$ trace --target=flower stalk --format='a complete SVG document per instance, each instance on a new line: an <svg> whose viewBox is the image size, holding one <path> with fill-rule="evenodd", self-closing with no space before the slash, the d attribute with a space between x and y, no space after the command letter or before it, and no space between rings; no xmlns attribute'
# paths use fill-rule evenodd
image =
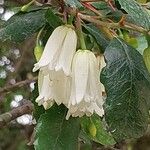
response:
<svg viewBox="0 0 150 150"><path fill-rule="evenodd" d="M112 22L112 23L95 19L93 16L85 15L80 13L78 14L80 18L89 22L93 23L97 25L103 26L109 29L109 28L116 29L120 28L123 29L131 30L142 33L150 35L150 32L148 31L144 28L127 22L125 22L124 26L120 25L120 23L116 23Z"/></svg>
<svg viewBox="0 0 150 150"><path fill-rule="evenodd" d="M80 45L82 50L86 50L86 46L83 33L82 31L81 18L80 20L79 16L77 16L76 21L77 21L76 25L77 29L77 33L80 41Z"/></svg>
<svg viewBox="0 0 150 150"><path fill-rule="evenodd" d="M68 24L71 25L72 25L72 23L74 19L74 15L70 15L69 19L68 20Z"/></svg>

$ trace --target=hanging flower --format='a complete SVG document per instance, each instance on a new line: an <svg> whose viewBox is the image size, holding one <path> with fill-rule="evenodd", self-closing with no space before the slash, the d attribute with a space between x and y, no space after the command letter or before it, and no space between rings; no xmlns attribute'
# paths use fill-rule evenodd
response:
<svg viewBox="0 0 150 150"><path fill-rule="evenodd" d="M69 95L70 91L70 77L66 77L62 71L57 71L59 72L54 71L50 71L48 74L46 71L40 70L38 78L38 81L39 95L36 100L39 106L42 105L43 105L45 109L47 109L51 107L54 103L55 101L59 106L62 103L66 105L68 104Z"/></svg>
<svg viewBox="0 0 150 150"><path fill-rule="evenodd" d="M62 25L64 26L60 26L55 29L52 34L49 38L46 45L43 53L38 63L35 64L33 70L34 72L41 68L45 67L49 70L54 70L56 71L63 70L63 71L67 76L70 75L72 59L74 54L76 50L77 40L77 36L75 32L72 28L72 26L66 25Z"/></svg>
<svg viewBox="0 0 150 150"><path fill-rule="evenodd" d="M80 116L78 117L80 117L86 114L87 116L91 116L94 112L101 116L104 114L104 111L102 107L103 104L102 93L99 79L99 75L100 71L98 67L97 61L95 56L91 51L85 50L78 50L75 55L73 59L72 70L72 76L71 89L71 93L68 105L68 113L66 117L67 120L71 115L74 117Z"/></svg>

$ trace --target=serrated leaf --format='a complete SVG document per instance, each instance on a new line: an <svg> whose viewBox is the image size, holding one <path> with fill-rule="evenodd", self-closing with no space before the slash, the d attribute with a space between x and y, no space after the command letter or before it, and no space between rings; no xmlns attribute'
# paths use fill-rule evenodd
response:
<svg viewBox="0 0 150 150"><path fill-rule="evenodd" d="M102 51L104 51L107 46L108 46L109 42L109 40L105 37L103 33L99 32L101 31L93 25L91 24L87 25L84 26L87 31L91 34L96 41Z"/></svg>
<svg viewBox="0 0 150 150"><path fill-rule="evenodd" d="M55 28L61 25L62 23L61 19L56 15L55 15L51 9L48 9L45 16L48 23L49 23L51 27Z"/></svg>
<svg viewBox="0 0 150 150"><path fill-rule="evenodd" d="M59 106L57 106L55 105L44 114L41 116L38 122L36 129L36 140L34 144L36 150L77 150L78 148L78 141L79 127L79 123L77 118L71 118L68 120L65 119L67 110L63 105Z"/></svg>
<svg viewBox="0 0 150 150"><path fill-rule="evenodd" d="M103 145L114 145L115 143L114 139L113 138L110 133L108 133L105 129L101 120L99 116L95 115L94 115L90 117L82 117L81 120L81 125L84 132L85 133L87 134L90 139Z"/></svg>
<svg viewBox="0 0 150 150"><path fill-rule="evenodd" d="M105 2L101 1L97 2L93 2L92 5L93 6L98 10L100 10L103 15L106 15L110 13L111 11L112 13L112 10L109 5Z"/></svg>
<svg viewBox="0 0 150 150"><path fill-rule="evenodd" d="M110 45L106 49L104 54L106 61L107 65L103 70L101 74L101 81L104 85L107 93L107 98L105 103L105 107L106 121L108 124L110 130L116 139L119 140L131 138L137 138L143 135L147 128L148 122L148 112L150 97L150 77L145 65L141 54L137 50L130 46L126 44L123 40L115 38L111 41Z"/></svg>
<svg viewBox="0 0 150 150"><path fill-rule="evenodd" d="M146 8L144 8L134 0L118 0L118 1L120 4L122 9L123 9L128 13L131 18L136 24L141 26L147 29L148 31L150 28L150 16L146 10L144 9Z"/></svg>
<svg viewBox="0 0 150 150"><path fill-rule="evenodd" d="M9 40L13 42L21 42L32 35L32 34L36 32L46 23L45 14L46 10L37 10L39 11L35 11L26 13L21 13L21 12L13 16L4 24L3 28L0 29L0 40L3 41Z"/></svg>

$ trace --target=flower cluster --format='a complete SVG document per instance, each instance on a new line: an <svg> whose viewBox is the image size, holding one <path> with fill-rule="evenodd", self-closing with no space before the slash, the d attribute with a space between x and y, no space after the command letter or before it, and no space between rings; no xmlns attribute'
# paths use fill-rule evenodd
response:
<svg viewBox="0 0 150 150"><path fill-rule="evenodd" d="M56 28L48 40L43 53L39 61L34 65L33 71L39 70L38 83L39 91L39 95L36 100L39 105L43 105L45 109L49 108L56 102L58 105L63 104L68 108L68 112L66 118L67 120L71 116L75 117L79 116L80 117L84 115L91 116L94 112L101 116L104 114L103 107L102 108L103 102L102 93L103 87L99 80L100 72L100 68L97 60L95 56L91 51L87 50L80 50L76 51L77 41L77 36L72 26L67 25L63 25Z"/></svg>

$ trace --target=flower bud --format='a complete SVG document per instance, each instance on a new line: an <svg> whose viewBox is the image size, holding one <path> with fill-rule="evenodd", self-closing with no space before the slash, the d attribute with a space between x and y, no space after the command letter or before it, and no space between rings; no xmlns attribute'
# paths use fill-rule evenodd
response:
<svg viewBox="0 0 150 150"><path fill-rule="evenodd" d="M42 55L43 51L44 48L40 45L37 45L34 49L34 55L37 61L39 61Z"/></svg>
<svg viewBox="0 0 150 150"><path fill-rule="evenodd" d="M150 47L149 47L145 49L143 55L144 61L147 68L150 74Z"/></svg>

